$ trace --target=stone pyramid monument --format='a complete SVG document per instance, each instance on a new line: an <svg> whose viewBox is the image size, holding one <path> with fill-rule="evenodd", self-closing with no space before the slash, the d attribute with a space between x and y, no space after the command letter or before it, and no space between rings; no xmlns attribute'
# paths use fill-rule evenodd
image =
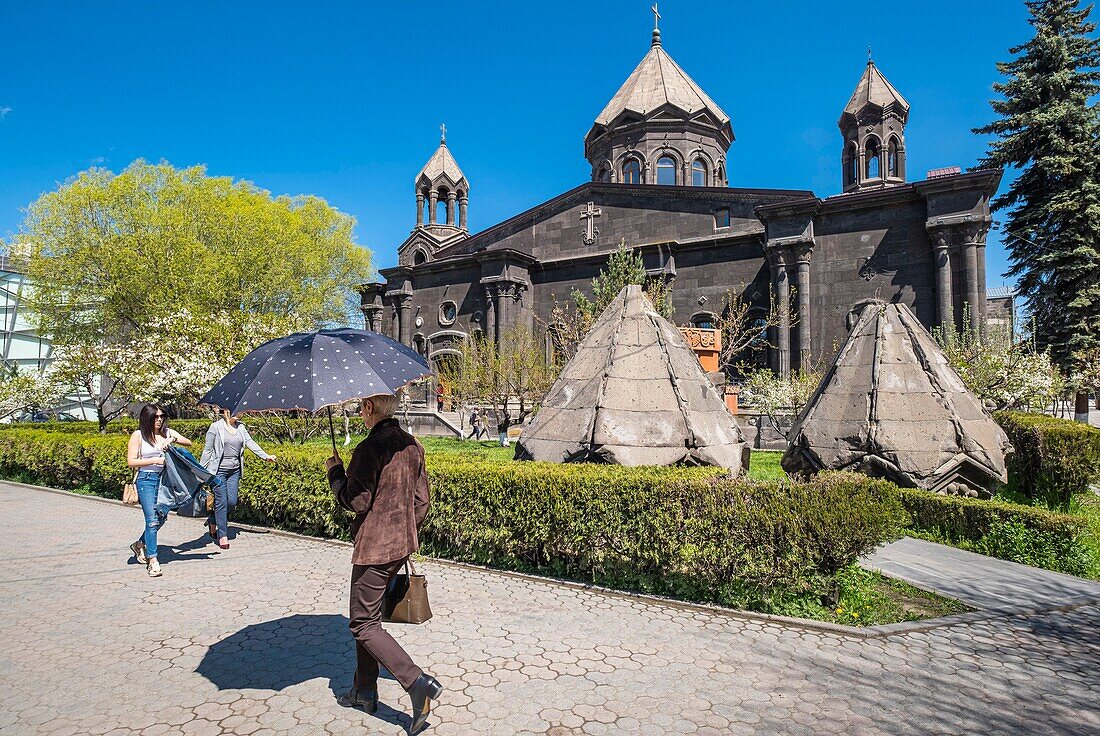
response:
<svg viewBox="0 0 1100 736"><path fill-rule="evenodd" d="M601 315L546 396L532 424L523 433L516 447L516 459L562 462L604 462L628 466L690 464L723 466L739 474L747 449L737 423L677 328L657 313L638 285L626 286Z"/></svg>
<svg viewBox="0 0 1100 736"><path fill-rule="evenodd" d="M1007 436L949 365L943 352L909 307L903 304L871 303L864 308L826 376L790 431L791 444L781 462L786 472L815 472L822 469L848 469L888 478L899 485L967 496L987 496L996 482L1007 482L1005 454L1012 451Z"/></svg>

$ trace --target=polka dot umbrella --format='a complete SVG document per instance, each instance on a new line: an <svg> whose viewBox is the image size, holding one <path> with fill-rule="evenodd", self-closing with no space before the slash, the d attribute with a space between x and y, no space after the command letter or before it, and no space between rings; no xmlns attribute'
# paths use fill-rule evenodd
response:
<svg viewBox="0 0 1100 736"><path fill-rule="evenodd" d="M331 407L354 399L383 394L393 394L412 381L432 375L427 360L412 349L376 332L348 328L296 334L272 340L256 348L210 389L199 402L230 410L234 414L268 410L284 411L299 410L315 412L327 407L332 431Z"/></svg>

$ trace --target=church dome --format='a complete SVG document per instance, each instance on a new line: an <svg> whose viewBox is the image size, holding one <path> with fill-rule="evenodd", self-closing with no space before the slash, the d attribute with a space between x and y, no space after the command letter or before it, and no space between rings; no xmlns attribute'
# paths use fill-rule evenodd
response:
<svg viewBox="0 0 1100 736"><path fill-rule="evenodd" d="M707 186L726 186L725 157L734 135L729 117L673 59L663 48L659 29L655 28L650 49L596 118L585 140L585 156L593 166L593 180L603 182Z"/></svg>
<svg viewBox="0 0 1100 736"><path fill-rule="evenodd" d="M439 146L415 178L416 184L425 183L430 185L434 183L441 183L444 178L453 186L466 183L464 175L446 145L445 138L442 138Z"/></svg>

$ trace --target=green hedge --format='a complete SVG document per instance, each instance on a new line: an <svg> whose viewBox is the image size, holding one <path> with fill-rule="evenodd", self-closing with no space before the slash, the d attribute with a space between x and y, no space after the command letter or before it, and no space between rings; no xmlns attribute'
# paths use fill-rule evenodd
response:
<svg viewBox="0 0 1100 736"><path fill-rule="evenodd" d="M911 529L919 535L991 556L1079 576L1100 577L1100 562L1091 550L1087 521L1082 517L1024 505L993 500L982 500L939 494L913 489L901 489L901 500L911 519Z"/></svg>
<svg viewBox="0 0 1100 736"><path fill-rule="evenodd" d="M1086 491L1089 483L1100 477L1100 430L1083 423L1056 418L1051 416L1016 412L997 412L994 417L1007 433L1016 451L1008 459L1010 490L1021 494L1034 501L1058 508L1067 508L1073 495Z"/></svg>
<svg viewBox="0 0 1100 736"><path fill-rule="evenodd" d="M312 422L315 436L328 437L327 418L308 420L299 418L282 420L250 417L247 421L250 431L259 441L288 440L290 430L297 435L306 431L308 423ZM39 423L18 423L0 424L1 431L30 430L71 434L99 434L98 423L89 421L67 422L50 421ZM194 441L201 441L210 425L211 419L172 419L169 426ZM105 435L128 435L137 429L137 421L129 418L121 418L107 424ZM361 418L354 417L351 424L351 432L358 435L366 434ZM336 431L341 437L343 432L343 420L338 418L333 421Z"/></svg>
<svg viewBox="0 0 1100 736"><path fill-rule="evenodd" d="M883 541L899 536L907 519L893 484L856 474L826 473L811 481L758 483L729 480L710 468L623 468L612 466L533 463L488 463L447 456L428 456L433 504L421 535L425 553L509 569L535 571L617 587L767 610L798 596L827 600L834 596L837 572ZM327 448L280 445L268 448L280 457L276 466L250 462L242 483L237 518L292 531L347 539L350 517L335 505L322 471ZM0 433L0 474L10 478L116 497L129 475L124 463L124 437L12 429Z"/></svg>

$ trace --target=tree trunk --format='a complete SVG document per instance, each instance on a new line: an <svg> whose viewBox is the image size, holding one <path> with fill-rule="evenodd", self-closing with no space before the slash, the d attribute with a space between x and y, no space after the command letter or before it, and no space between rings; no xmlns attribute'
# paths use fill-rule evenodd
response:
<svg viewBox="0 0 1100 736"><path fill-rule="evenodd" d="M99 433L102 434L106 434L106 430L108 421L105 415L103 405L97 404L96 408Z"/></svg>
<svg viewBox="0 0 1100 736"><path fill-rule="evenodd" d="M1082 422L1087 424L1089 420L1089 396L1088 391L1077 391L1075 399L1075 406L1074 417L1075 421Z"/></svg>

